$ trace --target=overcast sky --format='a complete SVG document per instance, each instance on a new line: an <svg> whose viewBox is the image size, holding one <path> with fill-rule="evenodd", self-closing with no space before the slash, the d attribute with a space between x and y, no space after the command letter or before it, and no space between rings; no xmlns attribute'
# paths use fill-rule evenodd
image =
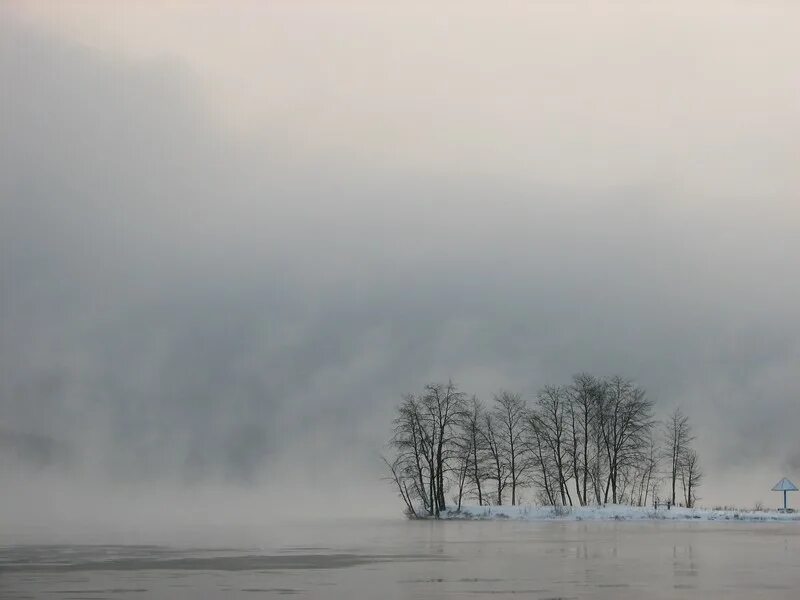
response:
<svg viewBox="0 0 800 600"><path fill-rule="evenodd" d="M702 503L778 502L768 490L783 474L800 480L800 73L800 10L794 2L582 3L354 3L244 2L233 3L5 2L0 10L0 341L0 525L28 516L64 518L64 503L97 516L97 493L144 499L189 490L196 502L233 498L255 505L289 485L314 499L335 479L334 497L342 505L370 497L370 513L399 514L398 502L381 478L379 459L400 394L449 377L484 398L502 386L532 397L543 384L565 383L577 371L630 376L647 389L662 415L681 404L695 425L706 476Z"/></svg>

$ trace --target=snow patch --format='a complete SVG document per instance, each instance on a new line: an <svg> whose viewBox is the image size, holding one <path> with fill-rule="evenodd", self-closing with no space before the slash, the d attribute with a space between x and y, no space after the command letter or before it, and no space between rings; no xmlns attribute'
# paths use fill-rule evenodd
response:
<svg viewBox="0 0 800 600"><path fill-rule="evenodd" d="M557 506L534 506L530 505L508 506L462 506L460 512L454 509L445 511L439 516L443 520L504 520L535 521L557 520L576 521L652 520L693 521L718 521L777 522L800 521L800 513L771 511L690 508L672 507L671 509L608 504L604 506L571 507Z"/></svg>

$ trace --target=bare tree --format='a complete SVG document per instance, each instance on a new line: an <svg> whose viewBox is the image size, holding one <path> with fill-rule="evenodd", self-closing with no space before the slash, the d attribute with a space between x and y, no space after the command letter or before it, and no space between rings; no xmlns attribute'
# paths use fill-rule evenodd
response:
<svg viewBox="0 0 800 600"><path fill-rule="evenodd" d="M697 499L696 494L696 490L702 482L703 473L700 468L697 453L692 449L688 449L685 455L681 470L681 477L684 493L685 505L689 508L694 507Z"/></svg>
<svg viewBox="0 0 800 600"><path fill-rule="evenodd" d="M643 390L634 386L632 382L621 377L613 377L607 383L599 413L609 472L604 501L607 501L610 487L613 504L620 500L619 488L621 481L620 474L628 467L634 464L642 449L646 445L649 433L653 426L652 413L652 402L647 399Z"/></svg>
<svg viewBox="0 0 800 600"><path fill-rule="evenodd" d="M401 479L397 486L403 489L409 488L414 491L410 496L415 497L422 505L424 510L430 515L434 514L432 479L432 456L429 451L430 444L425 441L433 435L430 431L424 431L419 400L412 394L407 394L398 408L398 414L393 423L393 435L391 442L397 453L396 459L389 464L392 469L392 476L400 475Z"/></svg>
<svg viewBox="0 0 800 600"><path fill-rule="evenodd" d="M500 436L500 426L496 422L492 412L486 412L484 415L484 425L482 429L482 434L486 449L491 463L490 478L495 481L497 494L496 499L497 505L503 505L503 494L508 482L509 474L502 446L502 440Z"/></svg>
<svg viewBox="0 0 800 600"><path fill-rule="evenodd" d="M446 473L457 456L459 448L458 439L459 427L464 415L464 396L453 383L446 384L428 384L422 396L406 395L398 410L398 415L394 421L392 443L397 453L396 459L387 463L398 487L404 491L408 490L408 497L419 499L428 515L437 516L445 507Z"/></svg>
<svg viewBox="0 0 800 600"><path fill-rule="evenodd" d="M435 516L446 508L445 495L445 473L448 468L448 462L458 451L456 440L458 427L465 416L465 396L451 380L446 384L429 384L425 386L425 393L421 400L423 420L426 425L422 430L431 434L425 439L431 458L430 486Z"/></svg>
<svg viewBox="0 0 800 600"><path fill-rule="evenodd" d="M640 467L640 478L638 490L637 505L646 507L649 495L654 495L654 490L658 487L659 447L655 436L651 432L648 438L648 442L646 451L643 456L643 461Z"/></svg>
<svg viewBox="0 0 800 600"><path fill-rule="evenodd" d="M528 430L526 442L532 461L533 470L531 479L533 483L539 487L544 501L547 505L556 505L556 498L554 483L558 480L555 472L545 439L545 425L537 410L529 411L527 420Z"/></svg>
<svg viewBox="0 0 800 600"><path fill-rule="evenodd" d="M604 410L606 405L605 396L607 392L607 385L605 381L599 380L597 384L596 394L594 402L594 413L591 423L590 433L592 454L589 460L589 472L592 483L595 503L599 505L604 502L608 468L606 463L605 438L604 430L605 426Z"/></svg>
<svg viewBox="0 0 800 600"><path fill-rule="evenodd" d="M457 450L454 469L457 492L453 499L457 505L459 512L464 498L472 489L479 505L483 505L483 480L486 476L486 456L482 431L484 410L482 405L475 395L467 404L458 431L458 435L456 440Z"/></svg>
<svg viewBox="0 0 800 600"><path fill-rule="evenodd" d="M502 453L505 458L511 486L511 505L517 505L517 490L520 485L524 484L530 465L527 449L524 442L527 406L519 394L503 391L494 396L496 405L494 410L495 420L497 424Z"/></svg>
<svg viewBox="0 0 800 600"><path fill-rule="evenodd" d="M570 432L570 461L572 465L576 491L580 504L585 506L588 502L588 488L591 470L590 463L590 450L592 433L597 410L597 398L599 391L599 383L594 376L584 373L573 376L573 384L567 389Z"/></svg>
<svg viewBox="0 0 800 600"><path fill-rule="evenodd" d="M469 446L469 439L462 435L459 435L454 442L455 446L452 457L451 464L449 469L451 478L455 486L455 494L451 498L456 505L456 510L460 512L469 481L469 475L471 467L471 449Z"/></svg>
<svg viewBox="0 0 800 600"><path fill-rule="evenodd" d="M391 463L386 457L381 457L391 473L389 478L396 486L400 496L404 503L406 516L417 519L418 515L414 507L414 496L409 488L409 481L405 471L405 464L402 456L397 456Z"/></svg>
<svg viewBox="0 0 800 600"><path fill-rule="evenodd" d="M676 483L681 474L682 465L690 448L690 444L694 440L688 418L678 406L663 424L664 452L667 458L671 485L671 502L674 506L676 502Z"/></svg>
<svg viewBox="0 0 800 600"><path fill-rule="evenodd" d="M653 404L642 389L622 377L599 379L587 374L578 374L569 387L549 386L542 388L530 410L519 394L503 391L495 395L493 408L487 411L475 396L470 403L453 382L426 385L422 394L404 396L393 422L392 457L385 459L388 476L403 501L407 515L437 517L446 509L445 498L450 498L460 511L464 500L474 495L479 505L495 503L501 506L510 487L510 504L519 504L521 490L531 488L538 501L553 505L573 505L573 494L579 504L627 503L642 506L655 499L660 486L669 480L672 504L676 500L679 480L686 506L694 506L702 476L688 419L679 409L674 411L654 433Z"/></svg>
<svg viewBox="0 0 800 600"><path fill-rule="evenodd" d="M572 505L572 500L567 485L567 479L566 475L568 458L567 432L565 414L566 395L562 387L554 386L547 386L538 393L536 410L541 426L540 433L551 454L556 471L558 488L562 505Z"/></svg>
<svg viewBox="0 0 800 600"><path fill-rule="evenodd" d="M486 461L485 443L483 429L484 409L482 404L477 397L473 396L465 416L463 437L465 446L469 449L470 454L469 467L469 476L474 487L479 506L484 504L482 482L485 477Z"/></svg>

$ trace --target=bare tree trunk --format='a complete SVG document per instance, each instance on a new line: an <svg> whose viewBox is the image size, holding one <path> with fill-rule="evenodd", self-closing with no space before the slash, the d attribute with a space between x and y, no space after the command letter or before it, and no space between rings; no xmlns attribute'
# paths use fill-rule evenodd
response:
<svg viewBox="0 0 800 600"><path fill-rule="evenodd" d="M502 505L503 501L503 492L507 483L508 475L505 466L494 420L491 413L485 413L483 435L484 433L484 439L492 461L497 492L497 505Z"/></svg>
<svg viewBox="0 0 800 600"><path fill-rule="evenodd" d="M484 410L482 405L477 397L473 396L470 404L465 414L464 423L464 437L468 446L471 451L471 479L476 491L478 504L482 506L484 502L483 498L482 479L484 478L483 465L485 458L483 435L482 431Z"/></svg>
<svg viewBox="0 0 800 600"><path fill-rule="evenodd" d="M413 501L409 492L402 474L402 461L401 457L396 458L393 462L389 462L385 457L381 457L389 469L391 474L391 479L395 484L398 489L399 494L403 501L408 515L417 519L418 515L413 505Z"/></svg>
<svg viewBox="0 0 800 600"><path fill-rule="evenodd" d="M581 491L580 466L580 459L579 450L580 444L579 435L580 435L577 423L577 417L576 413L577 409L575 397L568 395L568 405L570 417L571 449L571 463L573 476L578 502L582 507L585 503Z"/></svg>
<svg viewBox="0 0 800 600"><path fill-rule="evenodd" d="M540 415L539 419L542 424L541 433L553 456L553 463L556 469L560 496L562 504L567 505L568 497L571 505L571 499L566 484L563 443L565 434L564 423L564 392L560 387L547 386L541 390L537 397L537 404Z"/></svg>
<svg viewBox="0 0 800 600"><path fill-rule="evenodd" d="M555 505L556 501L549 472L549 467L547 463L547 458L544 447L544 435L543 431L544 427L540 416L535 410L528 415L528 425L529 435L528 446L536 461L536 465L541 473L541 485L544 491L547 501L551 505Z"/></svg>
<svg viewBox="0 0 800 600"><path fill-rule="evenodd" d="M673 506L676 501L676 483L684 462L690 444L694 438L691 433L691 428L687 417L678 406L673 412L663 425L665 446L670 462L671 497Z"/></svg>
<svg viewBox="0 0 800 600"><path fill-rule="evenodd" d="M526 476L530 466L528 452L523 441L525 433L527 408L520 395L506 391L502 391L494 396L496 406L494 410L495 420L498 425L500 446L507 466L511 485L511 504L516 505L518 500L517 490Z"/></svg>
<svg viewBox="0 0 800 600"><path fill-rule="evenodd" d="M479 471L478 454L477 447L473 446L473 479L475 483L477 490L478 503L481 507L483 504L483 500L481 484L481 477Z"/></svg>

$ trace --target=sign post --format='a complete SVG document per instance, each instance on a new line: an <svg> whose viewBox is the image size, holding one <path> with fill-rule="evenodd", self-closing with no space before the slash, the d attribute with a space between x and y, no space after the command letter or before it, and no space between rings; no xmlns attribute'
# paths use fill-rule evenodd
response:
<svg viewBox="0 0 800 600"><path fill-rule="evenodd" d="M783 491L783 511L788 511L787 493L790 491L798 491L798 487L788 479L784 477L772 488L772 491Z"/></svg>

